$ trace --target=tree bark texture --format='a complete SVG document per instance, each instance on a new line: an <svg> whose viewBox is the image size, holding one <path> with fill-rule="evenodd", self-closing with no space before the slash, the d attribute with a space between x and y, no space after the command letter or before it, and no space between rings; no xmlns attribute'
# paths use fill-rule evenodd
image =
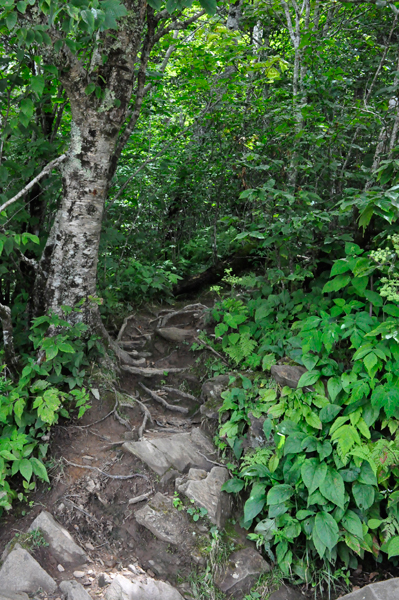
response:
<svg viewBox="0 0 399 600"><path fill-rule="evenodd" d="M106 52L108 60L103 65L100 56L93 56L90 68L92 72L91 79L97 83L104 81L105 92L100 100L95 94L86 95L87 70L76 57L69 55L67 48L63 57L64 68L68 67L61 76L63 86L69 99L72 113L71 139L67 157L62 166L63 197L42 256L36 287L36 308L59 312L61 305L75 306L80 300L96 295L96 283L98 254L104 205L111 179L115 169L115 154L121 129L127 116L135 82L136 100L142 101L141 94L145 81L136 81L135 70L138 52L144 40L151 47L154 27L153 12L146 4L145 0L137 0L133 3L125 2L130 14L122 19L119 30L104 33L102 52ZM83 312L74 316L86 322L91 320L88 312L83 306Z"/></svg>

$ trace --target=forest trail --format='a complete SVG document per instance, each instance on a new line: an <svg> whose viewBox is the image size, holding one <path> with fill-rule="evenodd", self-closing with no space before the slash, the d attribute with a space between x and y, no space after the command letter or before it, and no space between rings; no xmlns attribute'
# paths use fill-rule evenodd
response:
<svg viewBox="0 0 399 600"><path fill-rule="evenodd" d="M199 365L202 353L189 351L200 331L206 329L205 318L207 306L200 302L168 309L142 311L125 319L117 339L119 345L131 354L135 364L122 367L118 386L104 371L99 378L98 401L93 399L92 407L80 421L54 427L51 431L51 487L44 486L31 496L29 509L22 505L4 518L0 542L2 550L28 528L35 517L45 510L69 531L88 557L85 567L77 571L75 566L59 565L48 547L40 545L29 550L56 583L77 579L94 598L103 596L107 586L117 574L129 576L143 574L170 581L183 595L191 590L188 581L195 569L206 565L199 544L189 537L207 535L212 524L202 518L196 523L183 511L177 511L174 505L176 479L194 467L202 479L210 474L211 496L227 480L229 471L221 465L211 439L200 427L206 425L200 412L202 380L207 370ZM155 497L155 502L167 502L171 513L172 525L160 524L161 532L152 524L153 516L145 513L145 506ZM220 527L224 521L222 501L212 496L208 515ZM233 536L245 543L245 534L238 527ZM188 485L183 476L180 482L183 487ZM48 598L60 596L56 593Z"/></svg>

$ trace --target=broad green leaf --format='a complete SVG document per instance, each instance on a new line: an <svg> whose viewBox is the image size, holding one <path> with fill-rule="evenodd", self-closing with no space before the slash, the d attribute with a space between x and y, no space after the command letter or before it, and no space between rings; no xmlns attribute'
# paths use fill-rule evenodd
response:
<svg viewBox="0 0 399 600"><path fill-rule="evenodd" d="M20 464L19 465L19 470L23 477L29 482L31 478L33 470L30 460L25 458L26 459L21 460Z"/></svg>
<svg viewBox="0 0 399 600"><path fill-rule="evenodd" d="M314 528L316 533L318 537L325 545L330 551L335 547L338 541L338 526L336 522L333 517L328 512L323 511L316 514Z"/></svg>
<svg viewBox="0 0 399 600"><path fill-rule="evenodd" d="M393 305L394 304L389 304L384 306L383 305L383 310L385 313L395 317L399 317L399 306Z"/></svg>
<svg viewBox="0 0 399 600"><path fill-rule="evenodd" d="M49 482L47 471L45 466L41 461L34 457L33 457L29 459L32 466L33 472L33 473L42 480L48 482Z"/></svg>
<svg viewBox="0 0 399 600"><path fill-rule="evenodd" d="M216 0L199 0L200 5L205 9L208 15L215 15L217 8L217 4Z"/></svg>
<svg viewBox="0 0 399 600"><path fill-rule="evenodd" d="M378 358L374 352L369 352L364 358L364 364L369 373L372 371L373 367L375 367L378 362Z"/></svg>
<svg viewBox="0 0 399 600"><path fill-rule="evenodd" d="M76 352L72 345L66 342L62 342L57 344L59 350L60 350L67 353L72 353L72 354Z"/></svg>
<svg viewBox="0 0 399 600"><path fill-rule="evenodd" d="M227 324L222 322L223 323L219 323L215 328L215 336L216 338L220 337L225 333L228 331L228 326Z"/></svg>
<svg viewBox="0 0 399 600"><path fill-rule="evenodd" d="M361 510L365 510L371 507L374 502L375 495L375 491L373 487L369 485L365 485L357 482L353 484L352 491L355 501L357 505Z"/></svg>
<svg viewBox="0 0 399 600"><path fill-rule="evenodd" d="M339 377L330 377L327 383L327 387L331 402L333 403L339 393L342 389L342 386L341 381Z"/></svg>
<svg viewBox="0 0 399 600"><path fill-rule="evenodd" d="M379 307L383 306L383 299L377 292L369 290L366 290L364 296L365 294L366 299L370 302L375 306Z"/></svg>
<svg viewBox="0 0 399 600"><path fill-rule="evenodd" d="M340 474L333 468L329 466L326 473L325 477L323 481L320 485L320 490L323 496L338 506L342 508L344 507L345 491L345 486L342 478Z"/></svg>
<svg viewBox="0 0 399 600"><path fill-rule="evenodd" d="M383 408L387 417L389 418L394 416L396 410L399 406L399 390L396 386L392 386L388 385L380 385L375 388L372 394L371 399L371 404L379 409Z"/></svg>
<svg viewBox="0 0 399 600"><path fill-rule="evenodd" d="M229 480L222 486L222 490L229 493L236 493L240 492L243 488L244 487L244 483L241 479L235 478Z"/></svg>
<svg viewBox="0 0 399 600"><path fill-rule="evenodd" d="M399 554L399 536L395 536L390 539L388 543L388 558L390 559L394 556L398 556Z"/></svg>
<svg viewBox="0 0 399 600"><path fill-rule="evenodd" d="M17 13L15 12L10 12L6 17L6 22L7 28L11 31L14 27L16 25L17 19Z"/></svg>
<svg viewBox="0 0 399 600"><path fill-rule="evenodd" d="M330 404L320 410L319 417L322 423L328 423L335 419L341 410L343 408L339 406L334 404Z"/></svg>
<svg viewBox="0 0 399 600"><path fill-rule="evenodd" d="M267 505L274 505L282 503L289 499L293 495L294 491L292 487L288 485L283 484L276 485L270 489L267 495Z"/></svg>
<svg viewBox="0 0 399 600"><path fill-rule="evenodd" d="M333 267L332 266L330 277L338 275L345 273L350 270L350 266L348 262L349 261L342 259L339 260L335 261Z"/></svg>
<svg viewBox="0 0 399 600"><path fill-rule="evenodd" d="M351 280L351 276L347 274L341 274L326 283L323 288L323 293L328 293L338 291L343 288L347 286Z"/></svg>
<svg viewBox="0 0 399 600"><path fill-rule="evenodd" d="M58 352L58 347L54 345L46 349L46 360L48 361L53 359L57 356Z"/></svg>
<svg viewBox="0 0 399 600"><path fill-rule="evenodd" d="M245 522L249 522L259 514L262 510L266 502L265 485L261 483L255 483L252 488L251 493L249 498L246 502L244 506L244 518Z"/></svg>
<svg viewBox="0 0 399 600"><path fill-rule="evenodd" d="M351 281L351 286L352 284L356 291L361 297L364 297L364 295L366 288L367 287L369 278L367 277L353 277Z"/></svg>
<svg viewBox="0 0 399 600"><path fill-rule="evenodd" d="M353 535L363 540L363 529L362 524L358 516L355 512L351 510L347 510L341 521L345 529Z"/></svg>
<svg viewBox="0 0 399 600"><path fill-rule="evenodd" d="M323 462L319 464L318 460L313 458L305 461L302 466L301 471L302 478L309 491L309 494L312 494L317 489L321 486L325 479L327 472L327 464Z"/></svg>
<svg viewBox="0 0 399 600"><path fill-rule="evenodd" d="M298 389L306 386L310 386L312 385L320 378L321 374L319 371L308 371L301 376L297 385Z"/></svg>
<svg viewBox="0 0 399 600"><path fill-rule="evenodd" d="M30 81L30 85L33 91L40 97L42 94L44 90L45 84L45 80L43 76L32 76L32 77Z"/></svg>

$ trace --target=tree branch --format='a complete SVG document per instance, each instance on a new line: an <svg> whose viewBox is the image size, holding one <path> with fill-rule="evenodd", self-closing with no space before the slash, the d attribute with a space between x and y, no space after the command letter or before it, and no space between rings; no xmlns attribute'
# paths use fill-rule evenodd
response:
<svg viewBox="0 0 399 600"><path fill-rule="evenodd" d="M15 202L29 191L34 185L54 168L55 168L63 161L64 161L67 155L63 154L46 165L42 171L28 184L19 192L12 198L3 204L0 208L0 213L6 209L9 206Z"/></svg>

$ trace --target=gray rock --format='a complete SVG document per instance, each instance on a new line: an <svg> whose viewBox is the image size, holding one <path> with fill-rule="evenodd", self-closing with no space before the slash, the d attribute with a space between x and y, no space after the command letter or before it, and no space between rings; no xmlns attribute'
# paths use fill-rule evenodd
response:
<svg viewBox="0 0 399 600"><path fill-rule="evenodd" d="M267 441L263 429L263 425L267 417L265 416L259 418L255 417L251 412L248 415L250 420L250 424L247 435L247 445L252 448L264 447Z"/></svg>
<svg viewBox="0 0 399 600"><path fill-rule="evenodd" d="M175 434L170 436L156 435L150 438L137 442L127 442L122 446L126 451L130 452L139 458L160 476L164 475L169 469L176 469L180 472L187 472L190 467L196 467L210 471L212 464L201 454L213 454L214 450L213 446L206 436L201 432L199 428L195 428L189 433Z"/></svg>
<svg viewBox="0 0 399 600"><path fill-rule="evenodd" d="M0 570L0 589L6 589L13 592L17 592L36 593L40 587L46 592L53 593L57 588L57 584L31 555L24 549L19 546L14 549L7 557Z"/></svg>
<svg viewBox="0 0 399 600"><path fill-rule="evenodd" d="M220 375L210 379L203 384L201 392L201 399L203 403L200 409L201 414L210 420L219 420L219 409L223 403L223 399L220 394L227 389L230 378L230 375L226 375Z"/></svg>
<svg viewBox="0 0 399 600"><path fill-rule="evenodd" d="M299 366L281 365L273 365L271 368L271 374L278 384L282 386L287 386L291 388L296 389L300 378L307 370L303 367Z"/></svg>
<svg viewBox="0 0 399 600"><path fill-rule="evenodd" d="M277 591L273 592L269 598L269 600L304 600L304 596L298 591L284 585L282 585Z"/></svg>
<svg viewBox="0 0 399 600"><path fill-rule="evenodd" d="M101 573L98 578L98 586L100 587L104 587L109 584L112 583L112 580L108 573Z"/></svg>
<svg viewBox="0 0 399 600"><path fill-rule="evenodd" d="M337 600L399 600L399 578L394 578L392 579L372 584L366 586L342 597Z"/></svg>
<svg viewBox="0 0 399 600"><path fill-rule="evenodd" d="M209 473L195 469L190 469L188 476L188 480L184 482L176 481L177 490L193 500L197 506L207 509L207 515L211 522L217 525L218 528L223 527L231 512L231 507L229 495L221 490L222 486L229 478L228 470L223 467L213 467Z"/></svg>
<svg viewBox="0 0 399 600"><path fill-rule="evenodd" d="M82 585L79 582L71 580L72 581L62 581L59 586L61 591L67 596L67 600L92 600L90 595L86 591Z"/></svg>
<svg viewBox="0 0 399 600"><path fill-rule="evenodd" d="M184 600L179 592L169 584L165 582L156 580L145 576L138 577L131 581L121 575L117 575L110 586L106 589L105 596L105 600Z"/></svg>
<svg viewBox="0 0 399 600"><path fill-rule="evenodd" d="M217 577L215 582L217 587L231 599L240 600L247 594L262 574L271 570L270 566L261 556L257 551L252 548L246 548L233 553L229 558L229 561L227 566L221 574Z"/></svg>
<svg viewBox="0 0 399 600"><path fill-rule="evenodd" d="M70 566L76 566L84 564L87 560L87 556L81 547L76 544L69 532L56 521L50 513L46 511L42 511L36 518L29 527L29 531L39 529L42 533L46 541L49 545L50 552L59 563Z"/></svg>
<svg viewBox="0 0 399 600"><path fill-rule="evenodd" d="M156 329L156 332L163 338L168 341L180 343L186 340L195 336L196 335L196 331L192 329L189 330L176 327L165 327Z"/></svg>
<svg viewBox="0 0 399 600"><path fill-rule="evenodd" d="M183 546L191 542L192 534L192 529L185 511L179 511L173 505L172 499L158 492L142 509L136 511L135 516L138 523L148 529L154 536L160 540L174 545Z"/></svg>
<svg viewBox="0 0 399 600"><path fill-rule="evenodd" d="M1 590L3 591L0 591L0 600L29 600L29 596L25 593L22 592L20 593L5 590Z"/></svg>

